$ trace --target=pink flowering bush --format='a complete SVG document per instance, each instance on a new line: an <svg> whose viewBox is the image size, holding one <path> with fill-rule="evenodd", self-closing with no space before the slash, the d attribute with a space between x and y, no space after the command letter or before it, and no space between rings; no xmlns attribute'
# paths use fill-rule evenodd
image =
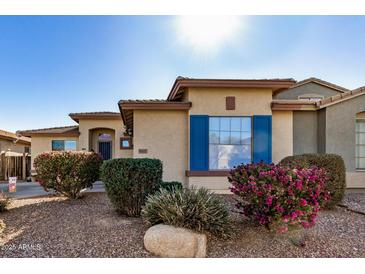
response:
<svg viewBox="0 0 365 274"><path fill-rule="evenodd" d="M326 179L325 171L316 167L305 169L293 169L273 164L268 164L261 163L257 164L252 164L242 165L231 170L228 179L232 186L230 190L241 198L236 207L247 217L258 224L266 226L269 230L276 230L283 233L289 230L287 229L301 227L308 228L314 226L318 213L322 203L330 198L324 190Z"/></svg>

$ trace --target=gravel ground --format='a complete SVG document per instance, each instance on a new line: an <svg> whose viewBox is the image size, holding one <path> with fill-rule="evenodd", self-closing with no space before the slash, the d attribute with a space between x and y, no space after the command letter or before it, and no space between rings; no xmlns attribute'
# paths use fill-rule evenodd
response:
<svg viewBox="0 0 365 274"><path fill-rule="evenodd" d="M149 257L149 253L143 249L143 237L146 229L139 218L128 218L119 216L113 211L109 202L104 193L87 193L83 199L72 201L57 197L49 197L13 200L10 210L0 215L6 224L5 236L0 239L0 257Z"/></svg>
<svg viewBox="0 0 365 274"><path fill-rule="evenodd" d="M349 208L363 213L365 214L365 193L347 193L344 198L343 203L345 205Z"/></svg>
<svg viewBox="0 0 365 274"><path fill-rule="evenodd" d="M60 197L49 197L13 200L10 211L0 214L0 218L8 225L0 239L0 257L148 257L152 256L143 248L143 237L147 228L139 218L128 218L116 215L104 193L87 193L83 199L75 201L70 201ZM295 234L280 236L267 232L264 228L253 226L237 214L232 214L235 225L235 233L233 238L229 240L210 238L208 242L208 257L365 257L365 216L348 211L343 208L337 208L336 210L321 212L316 227L307 232L306 247L298 247L292 244L291 238L297 239L299 235ZM232 195L224 198L233 206ZM365 203L365 199L360 200Z"/></svg>
<svg viewBox="0 0 365 274"><path fill-rule="evenodd" d="M242 215L236 214L232 214L235 222L236 231L234 237L230 240L225 242L217 239L212 239L210 243L209 257L216 257L307 257L311 258L326 257L334 257L338 258L345 257L365 257L365 216L348 211L343 208L338 207L334 210L320 212L317 223L315 227L300 233L296 232L290 232L284 235L280 235L268 232L265 228L253 225L243 219ZM305 236L305 247L299 247L293 244L293 240L297 242ZM233 196L225 196L226 201L234 208L234 201Z"/></svg>

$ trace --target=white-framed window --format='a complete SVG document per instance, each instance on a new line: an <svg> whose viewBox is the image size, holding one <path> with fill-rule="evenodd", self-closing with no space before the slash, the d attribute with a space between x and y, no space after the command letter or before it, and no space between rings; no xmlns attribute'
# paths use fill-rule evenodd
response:
<svg viewBox="0 0 365 274"><path fill-rule="evenodd" d="M365 119L358 119L360 120L356 120L356 150L355 154L356 164L356 169L365 169Z"/></svg>
<svg viewBox="0 0 365 274"><path fill-rule="evenodd" d="M252 141L252 121L251 117L209 117L209 170L226 169L230 169L242 163L250 163L252 158L252 151L251 147Z"/></svg>
<svg viewBox="0 0 365 274"><path fill-rule="evenodd" d="M52 151L76 151L77 146L77 142L73 140L52 140Z"/></svg>

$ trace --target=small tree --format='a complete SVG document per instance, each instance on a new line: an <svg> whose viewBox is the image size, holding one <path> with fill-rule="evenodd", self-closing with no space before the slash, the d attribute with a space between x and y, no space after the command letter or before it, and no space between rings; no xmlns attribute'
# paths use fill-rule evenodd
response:
<svg viewBox="0 0 365 274"><path fill-rule="evenodd" d="M57 192L62 194L72 199L79 198L81 190L92 186L95 181L99 178L100 167L102 163L102 159L100 155L92 152L49 152L43 153L37 156L34 161L34 166L37 173L37 180L43 187L47 191L52 188Z"/></svg>

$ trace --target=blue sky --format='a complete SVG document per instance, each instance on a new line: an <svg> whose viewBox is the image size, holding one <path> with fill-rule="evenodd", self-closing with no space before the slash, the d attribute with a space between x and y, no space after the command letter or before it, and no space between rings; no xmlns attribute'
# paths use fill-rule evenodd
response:
<svg viewBox="0 0 365 274"><path fill-rule="evenodd" d="M74 124L67 114L71 112L98 111L118 111L117 102L121 99L150 98L166 98L172 84L178 75L201 78L294 78L298 80L313 76L350 88L356 88L365 84L365 17L345 16L341 17L291 16L247 16L234 19L232 32L227 33L226 29L212 31L211 27L221 26L220 21L228 24L230 20L219 18L210 24L195 28L176 16L35 16L31 17L15 16L11 17L0 16L0 129L14 131L18 130L68 125ZM197 18L203 23L213 19ZM209 43L204 38L208 32Z"/></svg>

